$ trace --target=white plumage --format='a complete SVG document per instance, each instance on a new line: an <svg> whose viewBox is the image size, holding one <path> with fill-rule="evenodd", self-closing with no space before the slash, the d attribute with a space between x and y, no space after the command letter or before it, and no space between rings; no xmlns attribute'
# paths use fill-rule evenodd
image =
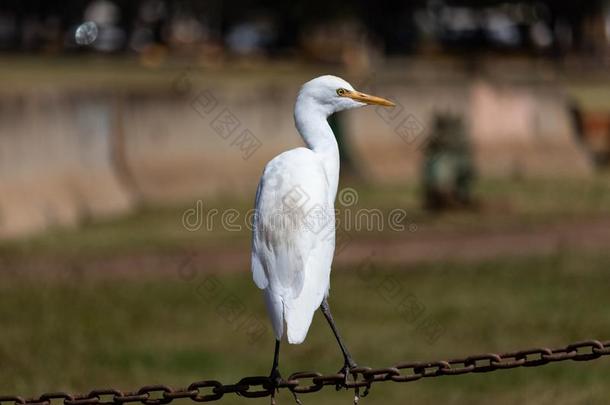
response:
<svg viewBox="0 0 610 405"><path fill-rule="evenodd" d="M300 343L304 340L314 313L327 293L334 246L334 220L333 203L335 196L321 160L312 150L299 148L281 154L267 165L260 183L256 201L256 213L253 243L252 266L254 280L258 287L264 289L267 306L277 340L283 336L283 322L287 327L288 343ZM320 213L324 215L320 220L321 224L309 223L318 219L312 217Z"/></svg>
<svg viewBox="0 0 610 405"><path fill-rule="evenodd" d="M328 116L335 112L368 104L393 105L389 101L357 92L344 80L334 76L322 76L305 83L299 92L294 111L295 125L307 146L290 150L277 156L266 165L257 190L252 247L252 271L254 281L264 292L267 307L277 341L283 337L285 325L288 343L302 343L306 336L314 314L329 291L329 279L335 244L335 229L334 206L339 177L339 154L337 142L327 120Z"/></svg>

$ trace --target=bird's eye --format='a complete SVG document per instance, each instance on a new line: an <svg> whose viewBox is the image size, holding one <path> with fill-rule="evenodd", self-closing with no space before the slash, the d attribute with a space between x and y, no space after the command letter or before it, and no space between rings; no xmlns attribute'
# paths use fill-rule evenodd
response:
<svg viewBox="0 0 610 405"><path fill-rule="evenodd" d="M347 92L347 90L343 88L338 88L340 89L336 89L338 90L336 91L339 96L344 96Z"/></svg>

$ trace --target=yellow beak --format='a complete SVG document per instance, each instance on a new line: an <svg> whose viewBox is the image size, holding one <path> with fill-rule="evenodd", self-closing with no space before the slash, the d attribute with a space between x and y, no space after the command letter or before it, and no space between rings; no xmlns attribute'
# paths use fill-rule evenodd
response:
<svg viewBox="0 0 610 405"><path fill-rule="evenodd" d="M379 97L371 95L356 91L351 91L347 90L343 95L345 97L368 104L385 106L388 107L393 107L396 105L392 101Z"/></svg>

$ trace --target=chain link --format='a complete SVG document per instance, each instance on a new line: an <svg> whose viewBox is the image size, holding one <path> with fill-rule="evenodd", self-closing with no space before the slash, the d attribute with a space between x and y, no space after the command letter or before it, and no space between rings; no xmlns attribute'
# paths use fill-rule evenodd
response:
<svg viewBox="0 0 610 405"><path fill-rule="evenodd" d="M341 373L324 375L318 372L296 372L279 384L278 389L287 389L296 394L302 394L316 392L328 386L358 389L364 386L366 395L372 384L383 381L410 382L424 378L488 372L519 367L536 367L567 360L578 361L590 361L610 354L610 341L587 340L570 344L562 348L552 349L542 347L501 354L491 353L478 354L456 359L427 362L415 362L401 363L391 367L374 369L367 367L358 367L350 370L351 380ZM177 399L187 399L197 402L209 402L219 400L226 394L233 393L246 398L264 397L273 395L275 388L268 376L252 376L243 378L235 384L224 384L216 380L206 380L194 382L186 388L174 389L165 385L152 385L144 386L133 392L124 392L114 389L95 389L85 395L73 395L63 392L53 392L42 394L37 398L25 399L20 396L10 395L0 396L0 405L52 405L53 401L61 401L65 405L121 405L139 402L145 405L165 405Z"/></svg>

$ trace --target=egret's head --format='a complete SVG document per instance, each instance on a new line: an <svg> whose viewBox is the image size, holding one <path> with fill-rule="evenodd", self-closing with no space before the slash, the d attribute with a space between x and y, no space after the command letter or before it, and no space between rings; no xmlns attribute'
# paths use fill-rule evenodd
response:
<svg viewBox="0 0 610 405"><path fill-rule="evenodd" d="M315 78L309 81L302 86L297 99L297 103L311 104L322 109L328 115L340 111L364 106L370 104L391 107L396 105L392 102L383 98L370 95L357 91L346 81L338 77L330 75L326 75Z"/></svg>

